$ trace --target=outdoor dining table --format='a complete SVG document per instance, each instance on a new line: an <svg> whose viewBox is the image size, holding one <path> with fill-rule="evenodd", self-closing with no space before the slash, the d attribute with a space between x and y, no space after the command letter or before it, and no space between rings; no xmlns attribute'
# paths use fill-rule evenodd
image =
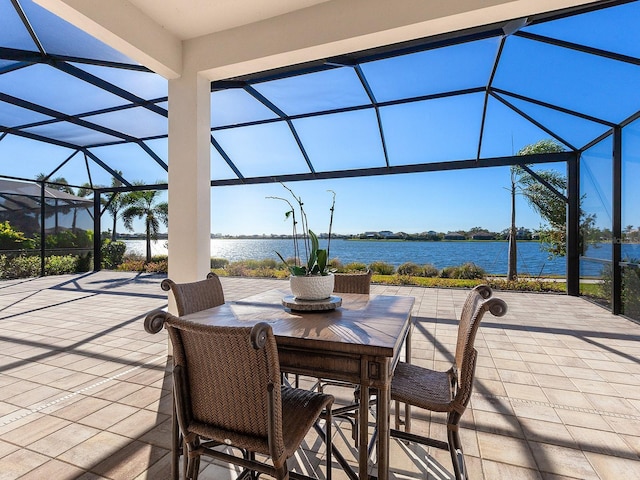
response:
<svg viewBox="0 0 640 480"><path fill-rule="evenodd" d="M387 480L389 468L389 438L390 390L391 379L403 346L406 341L406 358L410 360L411 313L415 298L405 296L350 294L339 294L342 305L332 310L312 311L293 310L283 306L283 298L291 298L289 289L271 289L256 295L184 316L183 319L204 324L224 326L250 326L263 320L271 325L276 339L282 372L348 382L360 386L358 460L358 475L345 464L341 465L351 479L369 479L369 421L369 388L375 389L377 398L377 410L376 414L378 479Z"/></svg>

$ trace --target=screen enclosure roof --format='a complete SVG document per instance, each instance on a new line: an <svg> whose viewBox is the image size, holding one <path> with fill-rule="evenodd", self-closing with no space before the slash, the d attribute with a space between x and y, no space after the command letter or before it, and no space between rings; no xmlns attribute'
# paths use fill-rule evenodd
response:
<svg viewBox="0 0 640 480"><path fill-rule="evenodd" d="M460 168L505 163L523 147L543 139L554 139L568 152L582 151L613 130L636 119L640 110L640 31L635 24L640 16L640 2L604 2L416 41L211 83L211 185L221 185L360 176ZM115 183L155 185L167 182L167 81L28 0L0 0L0 175L26 179L63 177L72 185L110 186Z"/></svg>

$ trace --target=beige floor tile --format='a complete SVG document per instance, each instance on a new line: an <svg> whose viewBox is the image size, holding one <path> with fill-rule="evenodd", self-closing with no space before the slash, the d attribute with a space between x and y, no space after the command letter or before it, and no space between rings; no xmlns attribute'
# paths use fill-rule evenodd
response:
<svg viewBox="0 0 640 480"><path fill-rule="evenodd" d="M529 442L536 463L540 471L586 480L600 480L598 476L585 456L581 451L555 445L535 442Z"/></svg>
<svg viewBox="0 0 640 480"><path fill-rule="evenodd" d="M585 452L586 456L601 479L613 479L640 480L640 459L635 459L619 458L592 452Z"/></svg>
<svg viewBox="0 0 640 480"><path fill-rule="evenodd" d="M0 478L3 480L10 480L17 479L43 464L49 460L45 455L24 449L18 449L1 458L0 459Z"/></svg>
<svg viewBox="0 0 640 480"><path fill-rule="evenodd" d="M640 412L627 400L622 398L586 393L585 395L589 401L593 405L595 409L600 411L633 416L639 416Z"/></svg>
<svg viewBox="0 0 640 480"><path fill-rule="evenodd" d="M23 446L29 447L36 441L60 429L70 425L70 422L53 416L34 416L34 420L13 430L5 436L13 443Z"/></svg>
<svg viewBox="0 0 640 480"><path fill-rule="evenodd" d="M80 423L96 428L104 430L120 421L133 415L139 410L136 408L118 403L111 403L105 407L95 412L94 412L79 420Z"/></svg>
<svg viewBox="0 0 640 480"><path fill-rule="evenodd" d="M580 392L543 387L543 390L548 399L551 404L565 407L587 409L593 409L594 405L590 402L584 393Z"/></svg>
<svg viewBox="0 0 640 480"><path fill-rule="evenodd" d="M562 423L555 409L547 404L540 404L529 402L522 402L514 400L512 401L514 414L520 418L528 418L552 422Z"/></svg>
<svg viewBox="0 0 640 480"><path fill-rule="evenodd" d="M108 432L103 431L83 442L68 450L59 456L59 459L84 469L89 470L106 459L115 454L120 450L126 447L131 441L130 439Z"/></svg>
<svg viewBox="0 0 640 480"><path fill-rule="evenodd" d="M540 473L534 469L529 469L517 466L486 460L482 462L485 478L489 479L522 480L542 480Z"/></svg>
<svg viewBox="0 0 640 480"><path fill-rule="evenodd" d="M525 438L522 429L518 420L515 416L477 410L473 412L475 423L475 428L479 431L500 435L504 435L519 438Z"/></svg>
<svg viewBox="0 0 640 480"><path fill-rule="evenodd" d="M168 479L171 400L166 356L167 346L166 332L151 336L140 329L140 316L154 308L166 305L166 295L159 290L160 276L133 275L122 272L103 272L86 276L70 276L69 290L49 291L38 286L39 293L29 297L32 286L61 283L46 277L21 285L24 301L12 307L12 320L4 322L5 334L41 344L36 346L0 342L0 366L13 367L14 377L0 371L0 461L21 451L20 446L2 441L13 434L22 443L44 442L74 422L80 427L120 404L132 415L115 415L101 420L111 431L102 431L61 453L55 461L44 458L41 466L30 467L32 479L52 468L47 480L57 480L56 468L67 465L75 479L79 467L81 480L101 480L117 476L129 480ZM460 428L470 474L474 480L531 479L564 480L580 478L617 479L636 464L627 462L640 451L640 397L631 387L640 387L640 366L626 359L639 357L640 349L619 335L640 335L640 327L580 299L544 295L499 292L509 305L509 315L481 325L476 345L480 353L473 396ZM373 285L372 292L415 295L417 324L413 338L414 362L433 368L449 369L455 344L456 322L466 291ZM442 480L452 472L448 451L401 444L393 440L391 479L414 478ZM284 283L278 280L223 278L226 299L240 298ZM441 437L445 432L443 416L414 411L414 431ZM12 405L12 397L50 403L53 397L45 395L46 387L64 391L64 397L35 412ZM355 453L346 423L343 430L334 429L336 441L354 465ZM309 454L309 466L322 459L323 449L314 433L305 438L306 447L321 452ZM75 289L84 287L98 293L68 306L58 296L79 297ZM226 479L218 475L226 469L203 462L202 478ZM571 334L572 330L604 333L593 344ZM118 291L118 299L99 293L100 285L109 286L109 292ZM127 290L126 278L143 278ZM335 468L334 479L347 479L346 474ZM28 364L36 355L45 355L39 363ZM581 442L586 451L566 447ZM56 336L51 336L51 322L56 322Z"/></svg>
<svg viewBox="0 0 640 480"><path fill-rule="evenodd" d="M118 450L113 454L92 468L92 471L111 479L116 480L129 480L134 478L141 474L151 464L153 464L168 453L167 450L154 446L140 442L135 441Z"/></svg>
<svg viewBox="0 0 640 480"><path fill-rule="evenodd" d="M503 463L520 466L525 468L536 469L536 463L532 455L528 444L526 440L519 439L501 436L483 432L477 432L480 452L483 459Z"/></svg>
<svg viewBox="0 0 640 480"><path fill-rule="evenodd" d="M20 477L20 480L74 480L83 475L84 471L79 468L61 461L53 459L46 462L31 471L25 475Z"/></svg>
<svg viewBox="0 0 640 480"><path fill-rule="evenodd" d="M588 452L600 453L606 455L629 458L640 460L635 452L631 449L626 441L616 433L575 426L567 426L568 429L576 440L579 446L583 451Z"/></svg>
<svg viewBox="0 0 640 480"><path fill-rule="evenodd" d="M601 415L578 410L571 410L558 408L556 411L557 415L561 418L563 423L568 426L574 426L588 428L596 430L610 430L609 424Z"/></svg>
<svg viewBox="0 0 640 480"><path fill-rule="evenodd" d="M524 436L527 440L532 441L557 445L569 448L577 448L578 445L565 425L560 423L543 421L543 420L524 418L519 418Z"/></svg>
<svg viewBox="0 0 640 480"><path fill-rule="evenodd" d="M92 437L98 434L101 430L81 425L72 423L48 435L30 445L30 448L51 457L56 457L62 453Z"/></svg>
<svg viewBox="0 0 640 480"><path fill-rule="evenodd" d="M137 438L149 431L170 418L169 416L145 410L139 410L130 416L115 424L108 428L109 431L131 438Z"/></svg>

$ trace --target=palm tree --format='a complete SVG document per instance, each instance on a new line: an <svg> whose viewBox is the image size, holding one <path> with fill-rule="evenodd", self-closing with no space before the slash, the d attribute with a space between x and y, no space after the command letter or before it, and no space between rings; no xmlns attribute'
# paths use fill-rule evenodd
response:
<svg viewBox="0 0 640 480"><path fill-rule="evenodd" d="M63 177L58 177L51 179L44 173L38 173L35 178L38 181L43 182L52 189L71 194L74 194L73 189L68 185L68 181ZM45 209L48 218L55 215L54 232L57 235L59 228L58 216L59 210L58 199L54 199L54 205L53 212L49 212L49 209ZM63 213L68 213L68 209L64 209Z"/></svg>
<svg viewBox="0 0 640 480"><path fill-rule="evenodd" d="M146 248L146 261L151 262L151 239L156 240L160 224L168 225L168 202L157 202L160 191L138 191L127 194L124 201L127 206L123 212L122 217L125 226L128 230L133 231L133 220L137 218L145 220Z"/></svg>
<svg viewBox="0 0 640 480"><path fill-rule="evenodd" d="M125 205L125 198L123 194L119 192L113 192L110 199L108 201L106 209L112 215L113 221L113 226L111 234L111 240L116 242L116 233L117 219L120 211ZM120 187L124 184L116 177L112 177L112 187ZM115 172L120 176L122 176L123 172L118 170Z"/></svg>
<svg viewBox="0 0 640 480"><path fill-rule="evenodd" d="M90 184L85 182L79 187L75 193L77 197L85 198L93 194L93 190ZM77 217L78 205L73 205L72 233L76 233L76 227Z"/></svg>

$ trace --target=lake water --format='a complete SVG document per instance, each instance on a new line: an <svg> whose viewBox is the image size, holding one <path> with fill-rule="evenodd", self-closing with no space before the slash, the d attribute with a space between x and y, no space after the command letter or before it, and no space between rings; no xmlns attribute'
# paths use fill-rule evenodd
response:
<svg viewBox="0 0 640 480"><path fill-rule="evenodd" d="M381 261L397 266L409 261L420 265L431 264L440 269L444 267L459 265L466 262L473 262L492 274L507 274L508 246L507 241L368 241L333 239L330 248L330 258L337 258L344 264L352 262L361 262L367 265L375 261ZM277 259L276 250L286 258L293 256L293 240L279 239L211 239L211 256L234 261L253 259L259 260L268 258ZM566 271L566 258L548 259L547 254L540 250L540 243L533 241L528 242L518 242L518 274L523 275L539 276L552 275L564 275ZM588 247L587 256L604 259L610 258L611 244L600 244ZM603 265L596 262L582 262L582 275L598 275ZM145 242L141 240L126 240L127 252L145 254ZM635 258L640 257L640 245L632 245L624 244L622 254ZM166 241L161 240L152 243L153 254L167 254ZM320 246L325 247L326 243L322 241Z"/></svg>

